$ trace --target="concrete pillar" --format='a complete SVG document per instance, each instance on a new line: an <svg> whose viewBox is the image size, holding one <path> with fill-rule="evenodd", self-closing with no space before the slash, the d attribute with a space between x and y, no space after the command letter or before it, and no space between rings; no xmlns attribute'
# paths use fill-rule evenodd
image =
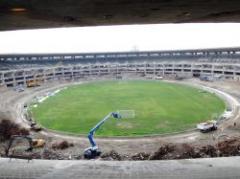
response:
<svg viewBox="0 0 240 179"><path fill-rule="evenodd" d="M111 68L111 64L107 64L107 70L108 74L110 74Z"/></svg>
<svg viewBox="0 0 240 179"><path fill-rule="evenodd" d="M14 72L12 72L12 75L11 75L13 79L13 85L14 87L17 86L16 77Z"/></svg>
<svg viewBox="0 0 240 179"><path fill-rule="evenodd" d="M26 77L26 73L24 69L23 73L24 83L25 88L27 86Z"/></svg>
<svg viewBox="0 0 240 179"><path fill-rule="evenodd" d="M43 71L43 75L44 83L48 82L47 81L47 79L45 78L47 78L46 74L46 70L48 69L44 69Z"/></svg>
<svg viewBox="0 0 240 179"><path fill-rule="evenodd" d="M166 64L162 63L162 76L166 75L165 74L165 65Z"/></svg>
<svg viewBox="0 0 240 179"><path fill-rule="evenodd" d="M73 82L74 79L74 75L73 77L74 72L73 74L73 67L74 69L73 65L70 69L71 73L71 79Z"/></svg>
<svg viewBox="0 0 240 179"><path fill-rule="evenodd" d="M211 73L213 77L214 75L214 65L212 63L211 68Z"/></svg>
<svg viewBox="0 0 240 179"><path fill-rule="evenodd" d="M88 67L89 72L89 76L92 76L92 65L90 63Z"/></svg>
<svg viewBox="0 0 240 179"><path fill-rule="evenodd" d="M144 73L146 76L147 72L147 63L145 61L144 68Z"/></svg>
<svg viewBox="0 0 240 179"><path fill-rule="evenodd" d="M158 72L157 71L157 65L154 61L154 65L153 68L154 66L154 71L153 72L155 76L156 76Z"/></svg>

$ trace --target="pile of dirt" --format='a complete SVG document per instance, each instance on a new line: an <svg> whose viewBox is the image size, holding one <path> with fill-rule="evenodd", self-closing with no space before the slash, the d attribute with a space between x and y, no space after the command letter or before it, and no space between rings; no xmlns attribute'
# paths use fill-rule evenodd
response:
<svg viewBox="0 0 240 179"><path fill-rule="evenodd" d="M176 145L170 144L172 145L167 144L162 146L157 150L157 151L150 156L149 160L158 160L181 159L200 158L213 157L217 157L217 151L216 147L211 145L197 146L189 144L180 144Z"/></svg>
<svg viewBox="0 0 240 179"><path fill-rule="evenodd" d="M126 160L129 158L128 155L123 155L118 153L114 150L110 150L112 151L104 153L101 155L101 159L104 160L115 160L119 161Z"/></svg>
<svg viewBox="0 0 240 179"><path fill-rule="evenodd" d="M186 143L182 144L178 147L175 147L175 151L174 152L171 156L172 158L170 159L181 159L192 158L196 158L200 157L198 155L198 149L189 144L184 144Z"/></svg>
<svg viewBox="0 0 240 179"><path fill-rule="evenodd" d="M175 147L177 147L171 144L167 144L162 146L148 158L150 159L148 160L160 160L169 159L173 157L173 152L175 151Z"/></svg>
<svg viewBox="0 0 240 179"><path fill-rule="evenodd" d="M160 146L158 150L152 153L140 152L133 155L125 155L115 152L117 151L112 151L105 153L101 156L101 159L106 160L119 160L117 161L126 160L163 160L180 159L201 158L208 158L222 156L239 156L240 154L240 139L239 139L233 138L235 139L228 139L220 142L215 145L205 145L199 146L192 144L165 144L161 146Z"/></svg>
<svg viewBox="0 0 240 179"><path fill-rule="evenodd" d="M198 157L196 158L205 158L216 157L218 156L218 152L215 146L209 145L205 145L207 146L202 146L197 153Z"/></svg>
<svg viewBox="0 0 240 179"><path fill-rule="evenodd" d="M50 150L44 150L42 154L41 155L42 160L43 159L52 160L63 160L67 158L67 157L60 153Z"/></svg>
<svg viewBox="0 0 240 179"><path fill-rule="evenodd" d="M20 125L15 123L15 122L12 121L7 119L3 119L1 120L0 121L0 141L4 142L5 141L10 139L12 137L10 136L17 135L29 135L29 130L28 130L24 128L20 127Z"/></svg>
<svg viewBox="0 0 240 179"><path fill-rule="evenodd" d="M148 160L150 156L150 154L145 152L139 152L141 153L137 153L131 156L131 160Z"/></svg>
<svg viewBox="0 0 240 179"><path fill-rule="evenodd" d="M1 156L4 157L13 158L28 159L26 160L37 159L54 160L79 160L84 159L82 155L70 155L66 153L64 153L57 151L49 149L45 149L42 151L27 152L19 151L15 151L9 155L8 156L4 155Z"/></svg>
<svg viewBox="0 0 240 179"><path fill-rule="evenodd" d="M219 152L219 155L222 156L235 156L240 155L240 139L234 138L233 139L229 139L222 141L217 144L217 148Z"/></svg>
<svg viewBox="0 0 240 179"><path fill-rule="evenodd" d="M74 145L74 144L69 142L65 140L64 141L58 142L53 143L52 145L52 149L57 150L63 150L69 148L69 147L73 147Z"/></svg>
<svg viewBox="0 0 240 179"><path fill-rule="evenodd" d="M142 152L136 153L131 155L127 154L118 153L117 151L113 150L104 153L98 158L101 160L115 161L142 160L165 160L178 159L201 158L205 158L221 156L227 156L240 155L240 139L230 139L222 141L215 145L205 145L185 144L187 143L179 144L169 144L167 143L160 146L159 149L152 153ZM65 156L61 154L54 150L53 151L49 150L41 158L50 159L69 159L69 156ZM75 160L83 159L82 155L74 155L70 158ZM65 147L65 142L61 142L64 144ZM61 144L60 142L56 144ZM57 147L52 147L55 148Z"/></svg>

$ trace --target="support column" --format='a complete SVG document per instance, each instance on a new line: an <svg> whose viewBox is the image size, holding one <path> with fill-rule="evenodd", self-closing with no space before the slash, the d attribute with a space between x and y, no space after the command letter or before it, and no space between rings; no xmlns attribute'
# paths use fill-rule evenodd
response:
<svg viewBox="0 0 240 179"><path fill-rule="evenodd" d="M73 81L74 80L73 71L74 67L73 66L70 68L71 72L71 80Z"/></svg>
<svg viewBox="0 0 240 179"><path fill-rule="evenodd" d="M147 63L145 63L144 66L144 74L146 77L147 72L147 68L146 70L147 66Z"/></svg>
<svg viewBox="0 0 240 179"><path fill-rule="evenodd" d="M24 84L24 86L27 87L26 76L25 69L23 72Z"/></svg>
<svg viewBox="0 0 240 179"><path fill-rule="evenodd" d="M13 87L17 86L16 77L14 72L12 72L13 83Z"/></svg>
<svg viewBox="0 0 240 179"><path fill-rule="evenodd" d="M154 70L153 68L154 77L156 74L156 65L154 61L153 66Z"/></svg>

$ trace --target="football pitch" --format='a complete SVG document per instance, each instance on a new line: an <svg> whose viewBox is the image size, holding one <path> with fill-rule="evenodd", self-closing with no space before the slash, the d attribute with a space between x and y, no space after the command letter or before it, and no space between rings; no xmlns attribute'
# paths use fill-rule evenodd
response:
<svg viewBox="0 0 240 179"><path fill-rule="evenodd" d="M225 109L225 103L218 97L214 94L203 91L199 89L184 85L159 81L146 81L142 80L124 81L102 81L92 82L71 86L41 103L35 108L31 108L35 120L46 128L77 134L82 134L87 135L90 129L109 113L121 110L135 110L135 118L117 120L111 117L96 133L97 136L132 136L145 135L160 134L176 132L196 127L197 123L212 119L222 113Z"/></svg>

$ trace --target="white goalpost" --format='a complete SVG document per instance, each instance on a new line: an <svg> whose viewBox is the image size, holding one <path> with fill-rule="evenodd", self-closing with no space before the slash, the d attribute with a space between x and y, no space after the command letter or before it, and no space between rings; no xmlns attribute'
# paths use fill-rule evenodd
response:
<svg viewBox="0 0 240 179"><path fill-rule="evenodd" d="M121 117L122 118L128 118L128 119L136 117L135 116L135 110L118 110L117 112Z"/></svg>

